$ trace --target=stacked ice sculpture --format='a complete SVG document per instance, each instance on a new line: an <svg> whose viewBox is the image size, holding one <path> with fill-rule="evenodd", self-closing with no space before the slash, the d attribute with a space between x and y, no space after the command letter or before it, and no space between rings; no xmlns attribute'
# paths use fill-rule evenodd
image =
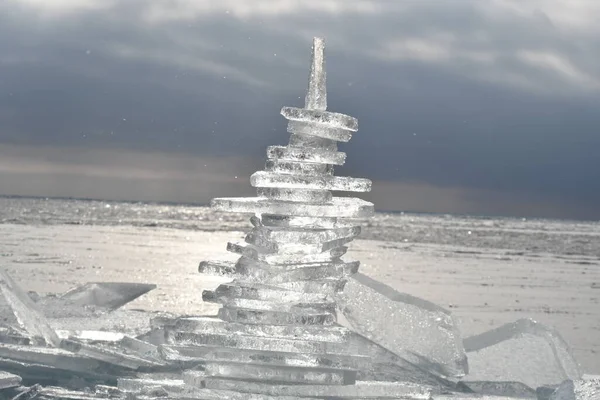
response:
<svg viewBox="0 0 600 400"><path fill-rule="evenodd" d="M309 85L304 108L283 107L281 114L289 121L287 130L291 135L288 146L268 147L266 169L252 174L251 181L259 196L255 198L222 198L213 200L212 207L222 211L255 213L251 220L254 227L242 243L228 243L227 250L241 255L237 263L201 262L200 272L232 274L237 278L231 283L222 285L214 291L204 291L203 300L222 304L217 319L195 319L193 331L176 332L178 344L187 336L190 345L224 346L207 365L204 372L197 374L202 386L207 388L276 394L344 396L342 385L355 384L358 370L366 369L371 360L349 340L350 330L336 325L336 305L333 296L344 287L348 277L358 271L359 262L341 259L347 249L346 245L361 232L353 219L371 216L374 210L373 204L356 198L333 197L331 191L365 192L370 190L371 182L366 179L333 176L333 166L344 164L345 154L337 151L337 142L348 142L358 127L356 118L326 111L327 103L323 40L315 38L313 48ZM353 393L353 389L345 388L345 393Z"/></svg>

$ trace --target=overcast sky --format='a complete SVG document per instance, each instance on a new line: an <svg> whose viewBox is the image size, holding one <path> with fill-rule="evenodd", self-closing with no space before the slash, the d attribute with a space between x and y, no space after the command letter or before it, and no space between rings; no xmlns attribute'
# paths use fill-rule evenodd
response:
<svg viewBox="0 0 600 400"><path fill-rule="evenodd" d="M364 196L382 210L396 210L600 219L600 23L600 0L408 0L404 1L328 0L0 0L0 194L208 203L211 197L254 195L248 176L263 165L266 145L287 144L286 122L279 112L282 106L303 106L312 36L326 38L329 109L359 118L359 132L340 148L348 154L347 164L336 173L373 179L373 193Z"/></svg>

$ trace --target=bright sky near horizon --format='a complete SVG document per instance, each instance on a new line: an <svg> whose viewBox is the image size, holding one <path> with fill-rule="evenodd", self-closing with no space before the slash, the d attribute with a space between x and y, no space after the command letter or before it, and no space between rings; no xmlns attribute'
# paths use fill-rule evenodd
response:
<svg viewBox="0 0 600 400"><path fill-rule="evenodd" d="M287 144L285 121L278 113L282 106L303 106L312 36L326 38L329 109L359 118L359 130L350 143L340 146L348 155L347 164L336 173L373 179L373 192L366 196L378 209L600 219L600 10L598 0L445 0L301 0L143 0L7 0L0 2L0 194L206 203L211 197L253 195L248 176L264 164L266 145Z"/></svg>

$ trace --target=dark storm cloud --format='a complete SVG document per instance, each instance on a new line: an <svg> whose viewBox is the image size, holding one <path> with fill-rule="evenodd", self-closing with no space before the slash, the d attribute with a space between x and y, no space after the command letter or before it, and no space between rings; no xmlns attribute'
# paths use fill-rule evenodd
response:
<svg viewBox="0 0 600 400"><path fill-rule="evenodd" d="M585 209L589 218L600 217L600 162L596 153L600 145L600 30L594 18L600 11L596 1L530 1L493 0L487 1L411 1L309 0L305 1L241 0L107 1L90 0L45 2L41 0L21 0L0 3L0 142L14 146L126 150L134 152L164 152L187 157L237 156L260 160L267 145L286 142L284 119L277 114L282 105L301 105L304 97L310 41L315 34L327 37L329 109L359 117L361 131L342 149L349 153L348 165L339 172L415 187L436 187L444 193L461 192L452 200L465 202L460 211L484 212L494 193L503 193L504 202L519 212L518 201L505 198L545 200L559 207ZM31 152L31 157L56 157L63 153ZM395 196L396 191L385 189L378 196ZM393 208L394 201L385 198L386 208ZM443 211L437 203L428 208ZM433 196L428 188L421 196ZM399 197L398 207L406 206Z"/></svg>

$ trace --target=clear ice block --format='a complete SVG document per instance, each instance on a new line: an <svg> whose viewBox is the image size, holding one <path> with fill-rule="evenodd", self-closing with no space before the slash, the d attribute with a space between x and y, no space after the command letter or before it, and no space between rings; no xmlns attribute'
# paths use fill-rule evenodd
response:
<svg viewBox="0 0 600 400"><path fill-rule="evenodd" d="M427 387L403 383L379 382L358 382L354 385L279 385L268 383L208 377L204 377L194 381L188 377L189 384L201 382L202 386L209 389L226 390L274 396L291 396L317 398L346 399L401 399L430 400L431 389Z"/></svg>
<svg viewBox="0 0 600 400"><path fill-rule="evenodd" d="M212 317L185 317L177 320L172 330L178 331L208 334L229 334L234 333L251 336L261 336L294 340L301 340L321 342L332 342L343 343L351 332L346 328L338 326L306 326L284 325L249 325L237 323L226 322L220 319Z"/></svg>
<svg viewBox="0 0 600 400"><path fill-rule="evenodd" d="M430 302L398 291L361 273L357 273L349 279L343 290L335 296L341 311L352 329L367 337L391 351L422 367L436 371L444 376L455 377L464 376L468 371L467 359L456 321L448 311Z"/></svg>
<svg viewBox="0 0 600 400"><path fill-rule="evenodd" d="M265 164L265 170L277 173L284 173L296 175L304 175L308 176L321 175L333 175L333 165L302 162L298 162L278 160L267 160Z"/></svg>
<svg viewBox="0 0 600 400"><path fill-rule="evenodd" d="M519 381L533 388L547 385L558 384L567 379L577 380L581 378L581 373L568 345L558 333L547 327L530 319L522 319L472 337L466 338L464 344L469 359L470 373L464 380L477 381Z"/></svg>
<svg viewBox="0 0 600 400"><path fill-rule="evenodd" d="M355 118L347 115L321 110L291 107L283 107L281 113L285 118L292 121L307 122L318 124L334 128L339 128L354 132L358 130L358 120Z"/></svg>
<svg viewBox="0 0 600 400"><path fill-rule="evenodd" d="M327 190L314 190L310 189L302 190L286 188L266 187L257 187L257 196L274 200L298 202L319 203L323 203L331 201L333 196L331 192Z"/></svg>
<svg viewBox="0 0 600 400"><path fill-rule="evenodd" d="M72 289L60 296L60 299L71 305L86 306L95 306L110 309L116 309L130 302L156 288L155 284L120 282L92 282Z"/></svg>
<svg viewBox="0 0 600 400"><path fill-rule="evenodd" d="M371 190L371 181L367 179L336 176L326 176L312 177L301 175L282 174L265 171L257 171L251 177L251 185L255 187L270 188L283 188L292 189L315 190L347 191L350 192L367 192Z"/></svg>
<svg viewBox="0 0 600 400"><path fill-rule="evenodd" d="M292 120L288 123L287 131L292 134L303 135L309 135L329 140L340 142L348 142L352 137L354 131L342 128L323 124L319 122L296 121Z"/></svg>
<svg viewBox="0 0 600 400"><path fill-rule="evenodd" d="M520 382L501 382L479 381L462 381L458 383L457 388L458 389L467 393L475 393L487 395L504 396L521 399L536 399L537 397L536 391L528 386Z"/></svg>
<svg viewBox="0 0 600 400"><path fill-rule="evenodd" d="M276 384L283 384L287 383L294 384L350 385L355 383L356 379L356 371L334 369L330 368L308 367L295 367L275 365L262 365L242 363L211 362L207 362L205 366L205 373L210 377L220 377L232 379L263 380Z"/></svg>
<svg viewBox="0 0 600 400"><path fill-rule="evenodd" d="M292 133L289 140L288 147L293 148L316 149L323 151L334 152L338 151L338 143L334 140L317 136L310 135L306 134L296 133ZM325 167L329 167L333 169L333 165L323 164L316 164ZM307 162L299 161L298 163L309 163Z"/></svg>
<svg viewBox="0 0 600 400"><path fill-rule="evenodd" d="M314 163L336 165L343 165L345 162L346 154L342 152L338 152L306 147L294 147L272 146L267 147L267 155L268 159L273 160Z"/></svg>
<svg viewBox="0 0 600 400"><path fill-rule="evenodd" d="M0 390L3 389L19 386L22 380L20 376L12 374L8 372L2 371L0 371Z"/></svg>

